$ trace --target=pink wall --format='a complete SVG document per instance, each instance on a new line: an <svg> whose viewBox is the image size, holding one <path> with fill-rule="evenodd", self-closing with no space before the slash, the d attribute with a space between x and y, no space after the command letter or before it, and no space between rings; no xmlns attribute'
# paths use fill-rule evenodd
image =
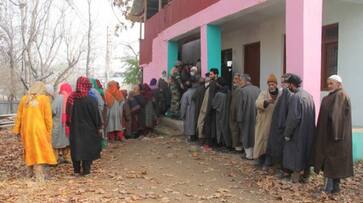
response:
<svg viewBox="0 0 363 203"><path fill-rule="evenodd" d="M156 14L145 22L145 31L144 36L146 37L142 41L140 45L140 63L144 64L145 63L149 63L152 59L152 42L157 35L162 31L168 27L171 26L179 21L191 16L196 13L219 1L220 0L174 0L165 5L163 9Z"/></svg>
<svg viewBox="0 0 363 203"><path fill-rule="evenodd" d="M157 78L161 76L162 70L166 69L167 65L167 42L172 39L180 35L191 31L195 29L205 29L202 27L213 22L228 16L234 14L247 8L249 8L267 1L268 0L221 0L216 3L193 15L180 21L166 29L157 36L153 41L152 56L152 60L150 63L141 65L144 67L144 81L150 81L151 78L155 77ZM201 56L207 55L206 50L206 40L201 39L201 52L202 50ZM207 61L202 62L202 71L206 72Z"/></svg>
<svg viewBox="0 0 363 203"><path fill-rule="evenodd" d="M286 56L287 72L295 73L301 76L303 80L303 87L314 96L317 111L320 104L321 53L322 8L323 4L323 0L286 0ZM152 61L148 64L144 64L144 81L150 81L151 78L160 78L162 70L167 70L167 41L196 29L200 29L201 33L201 39L202 73L206 72L208 62L207 55L206 25L218 20L259 4L266 2L268 0L221 0L216 3L193 15L180 21L161 32L153 41L152 48Z"/></svg>
<svg viewBox="0 0 363 203"><path fill-rule="evenodd" d="M286 56L287 72L295 73L302 77L303 83L303 88L309 92L314 97L317 113L320 105L321 58L322 9L323 0L295 0L293 1L286 1Z"/></svg>
<svg viewBox="0 0 363 203"><path fill-rule="evenodd" d="M201 72L202 78L208 71L208 56L207 52L208 48L207 39L207 25L202 25L201 29L200 27L201 46Z"/></svg>

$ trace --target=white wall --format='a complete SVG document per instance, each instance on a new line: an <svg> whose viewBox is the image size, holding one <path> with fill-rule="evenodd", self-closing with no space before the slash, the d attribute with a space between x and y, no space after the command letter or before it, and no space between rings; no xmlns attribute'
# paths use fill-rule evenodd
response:
<svg viewBox="0 0 363 203"><path fill-rule="evenodd" d="M182 57L181 59L183 63L194 64L196 64L197 60L200 59L201 51L200 39L196 40L194 40L184 44L182 47L182 51L181 55Z"/></svg>
<svg viewBox="0 0 363 203"><path fill-rule="evenodd" d="M232 31L222 31L222 49L226 49L233 48L233 73L238 72L242 73L244 68L244 45L255 42L260 41L260 61L260 87L263 89L267 88L266 82L265 82L269 74L273 73L279 78L283 71L283 44L284 22L284 18L282 15L266 20L259 24L248 25L244 25L239 29Z"/></svg>
<svg viewBox="0 0 363 203"><path fill-rule="evenodd" d="M363 91L362 87L363 71L363 1L360 3L352 3L341 0L324 0L323 23L328 24L339 23L338 59L338 73L343 79L344 90L345 89L351 97L353 120L353 126L358 127L363 127Z"/></svg>
<svg viewBox="0 0 363 203"><path fill-rule="evenodd" d="M359 3L354 3L342 0L324 0L323 23L325 25L339 23L338 61L338 74L342 76L345 89L351 97L352 106L353 126L358 127L363 127L363 90L361 83L363 76L363 0ZM274 73L278 77L282 74L283 62L283 36L285 28L285 20L282 13L281 16L277 16L264 21L262 23L250 25L241 25L241 28L231 31L226 31L222 32L222 49L233 48L233 72L243 72L244 56L243 45L259 41L261 42L261 53L260 70L261 68L260 82L262 90L266 88L265 82L267 77L270 73ZM322 92L322 96L326 96L327 92Z"/></svg>

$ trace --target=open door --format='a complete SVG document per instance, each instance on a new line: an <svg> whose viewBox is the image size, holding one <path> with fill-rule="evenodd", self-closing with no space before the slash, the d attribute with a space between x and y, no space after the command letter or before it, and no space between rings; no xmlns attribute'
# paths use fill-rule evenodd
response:
<svg viewBox="0 0 363 203"><path fill-rule="evenodd" d="M248 44L244 46L244 72L245 74L249 74L251 76L252 84L258 86L259 88L260 84L260 42L255 42L257 43Z"/></svg>
<svg viewBox="0 0 363 203"><path fill-rule="evenodd" d="M222 60L221 75L225 80L226 83L231 89L232 85L232 77L233 79L232 72L232 49L226 49L228 50L223 50L221 56L222 56Z"/></svg>

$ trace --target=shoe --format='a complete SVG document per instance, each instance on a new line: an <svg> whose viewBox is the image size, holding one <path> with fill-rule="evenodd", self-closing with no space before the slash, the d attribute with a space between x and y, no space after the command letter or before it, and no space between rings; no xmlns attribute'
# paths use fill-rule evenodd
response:
<svg viewBox="0 0 363 203"><path fill-rule="evenodd" d="M79 172L74 172L73 175L75 177L80 177L81 175L81 173Z"/></svg>
<svg viewBox="0 0 363 203"><path fill-rule="evenodd" d="M68 160L64 160L63 163L64 164L70 164L72 162Z"/></svg>
<svg viewBox="0 0 363 203"><path fill-rule="evenodd" d="M286 173L282 171L279 171L278 176L277 174L278 179L283 180L289 180L291 178L291 174Z"/></svg>
<svg viewBox="0 0 363 203"><path fill-rule="evenodd" d="M336 194L340 192L340 188L334 188L331 192L331 194Z"/></svg>
<svg viewBox="0 0 363 203"><path fill-rule="evenodd" d="M218 146L213 148L215 150L213 151L224 153L228 151L225 147L221 147Z"/></svg>
<svg viewBox="0 0 363 203"><path fill-rule="evenodd" d="M28 166L26 172L26 177L31 179L32 178L34 177L33 167L32 166Z"/></svg>
<svg viewBox="0 0 363 203"><path fill-rule="evenodd" d="M240 152L244 149L241 147L235 147L235 151Z"/></svg>
<svg viewBox="0 0 363 203"><path fill-rule="evenodd" d="M333 182L333 188L331 192L333 194L339 193L340 191L340 180L338 179L334 179Z"/></svg>
<svg viewBox="0 0 363 203"><path fill-rule="evenodd" d="M190 141L194 143L198 141L198 138L194 135L193 134L190 138Z"/></svg>
<svg viewBox="0 0 363 203"><path fill-rule="evenodd" d="M254 166L258 168L262 168L262 165L259 160L255 160L254 165Z"/></svg>
<svg viewBox="0 0 363 203"><path fill-rule="evenodd" d="M86 171L83 171L81 175L83 176L87 176L90 175L90 171L88 170L84 170Z"/></svg>
<svg viewBox="0 0 363 203"><path fill-rule="evenodd" d="M293 172L291 176L291 179L292 183L298 183L300 179L300 173L298 172Z"/></svg>
<svg viewBox="0 0 363 203"><path fill-rule="evenodd" d="M245 153L244 155L241 156L241 159L246 160L252 161L254 159L246 157Z"/></svg>
<svg viewBox="0 0 363 203"><path fill-rule="evenodd" d="M309 183L310 181L310 177L307 177L301 176L299 182L305 184L305 183Z"/></svg>
<svg viewBox="0 0 363 203"><path fill-rule="evenodd" d="M327 176L324 181L325 183L324 188L324 192L327 193L333 193L333 190L335 193L339 192L338 189L339 191L339 186L337 187L335 180L331 178L327 178Z"/></svg>
<svg viewBox="0 0 363 203"><path fill-rule="evenodd" d="M62 163L64 159L61 157L57 160L57 165L61 164ZM60 156L59 154L58 157Z"/></svg>
<svg viewBox="0 0 363 203"><path fill-rule="evenodd" d="M207 145L203 145L202 148L203 153L204 152L209 152L213 150Z"/></svg>

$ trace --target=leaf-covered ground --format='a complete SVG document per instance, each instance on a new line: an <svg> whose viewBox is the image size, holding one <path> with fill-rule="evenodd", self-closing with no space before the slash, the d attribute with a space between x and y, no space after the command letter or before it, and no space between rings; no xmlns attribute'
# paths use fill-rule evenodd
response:
<svg viewBox="0 0 363 203"><path fill-rule="evenodd" d="M252 162L240 160L239 155L212 151L206 152L201 151L199 147L186 143L182 136L155 136L134 140L128 140L124 143L112 143L102 154L102 158L93 164L92 173L89 177L72 177L72 168L70 164L64 164L50 168L51 179L43 183L35 182L30 179L25 178L25 167L22 160L22 147L16 138L5 131L0 131L0 202L282 202L363 202L363 167L362 163L356 165L354 178L344 180L342 184L343 191L338 195L330 196L320 192L322 185L322 177L315 175L309 184L294 184L278 179L273 175L273 171L264 172L254 167Z"/></svg>

